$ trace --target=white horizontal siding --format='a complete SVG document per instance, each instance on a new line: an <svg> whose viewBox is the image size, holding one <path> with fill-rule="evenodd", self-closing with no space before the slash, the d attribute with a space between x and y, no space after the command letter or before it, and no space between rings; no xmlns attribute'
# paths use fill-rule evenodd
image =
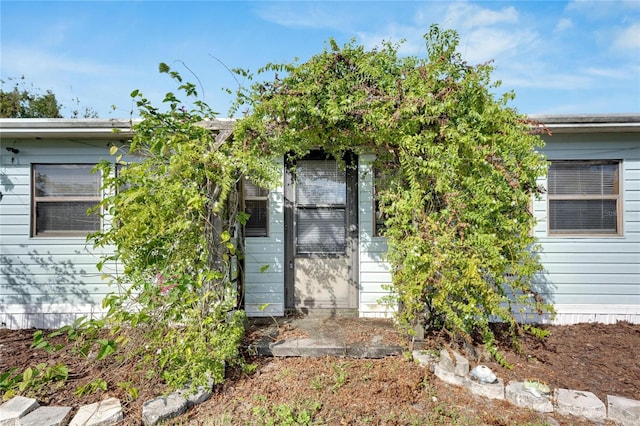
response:
<svg viewBox="0 0 640 426"><path fill-rule="evenodd" d="M547 235L547 204L546 197L534 202L533 209L538 222L533 231L541 246L540 258L545 271L539 275L538 288L547 301L553 303L559 313L554 322L560 324L589 321L609 322L617 318L640 323L640 142L638 134L602 134L588 135L567 135L563 134L547 137L547 145L543 150L549 160L575 159L580 160L622 160L621 175L623 227L622 236L604 237L557 237ZM540 183L546 186L546 178L541 178Z"/></svg>
<svg viewBox="0 0 640 426"><path fill-rule="evenodd" d="M269 193L269 237L247 237L245 241L245 285L244 304L247 315L251 317L274 316L283 316L285 307L284 290L285 285L284 276L284 196L283 187L279 187ZM283 170L283 160L279 164Z"/></svg>
<svg viewBox="0 0 640 426"><path fill-rule="evenodd" d="M36 140L0 141L0 164L2 176L0 188L4 196L0 202L0 326L15 328L35 327L54 328L70 323L80 316L99 316L102 312L101 305L103 297L114 291L103 278L103 273L97 270L96 265L101 258L100 251L88 246L84 237L61 238L30 238L31 196L31 164L36 163L96 163L109 156L108 141ZM20 151L17 155L10 154L3 148L9 144Z"/></svg>
<svg viewBox="0 0 640 426"><path fill-rule="evenodd" d="M65 324L71 324L79 318L84 317L88 319L97 318L101 318L105 312L101 310L99 305L91 304L78 304L56 303L52 304L42 303L36 304L0 304L0 325L7 328L14 329L39 328L44 329L53 329Z"/></svg>
<svg viewBox="0 0 640 426"><path fill-rule="evenodd" d="M373 191L373 176L371 164L375 157L368 155L362 155L359 160L359 189L358 193L359 205L359 290L359 315L363 317L388 317L393 315L395 309L379 302L383 298L390 293L382 287L391 284L391 276L388 263L384 261L387 245L385 239L373 236L374 232Z"/></svg>
<svg viewBox="0 0 640 426"><path fill-rule="evenodd" d="M555 305L558 315L553 322L559 324L594 321L611 322L622 320L640 323L640 144L637 134L598 134L594 135L559 135L548 139L544 152L549 159L613 159L622 160L623 216L623 236L595 238L570 238L548 237L547 232L547 204L545 198L533 202L533 209L538 222L533 230L541 245L540 258L544 269L535 286L547 300ZM373 237L372 187L369 166L371 158L361 159L359 208L360 212L360 308L362 316L377 316L386 309L376 302L386 294L384 287L392 281L388 266L383 260L386 247L383 239ZM541 178L540 183L546 185L546 178ZM551 319L538 318L544 323Z"/></svg>

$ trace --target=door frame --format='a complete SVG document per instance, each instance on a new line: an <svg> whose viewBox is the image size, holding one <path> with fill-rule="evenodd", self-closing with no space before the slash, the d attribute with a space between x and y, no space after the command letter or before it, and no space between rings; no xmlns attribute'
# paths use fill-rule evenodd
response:
<svg viewBox="0 0 640 426"><path fill-rule="evenodd" d="M358 309L359 305L359 221L358 174L359 164L357 156L350 151L342 157L347 165L346 172L346 222L345 226L346 238L346 256L349 256L349 274L347 278L349 287L348 309ZM295 229L295 180L291 170L295 167L296 161L291 155L286 155L284 165L284 245L285 267L284 276L285 310L297 310L295 303ZM328 158L323 150L319 149L311 152L300 160L311 159ZM324 255L304 255L304 257L336 257L330 254Z"/></svg>

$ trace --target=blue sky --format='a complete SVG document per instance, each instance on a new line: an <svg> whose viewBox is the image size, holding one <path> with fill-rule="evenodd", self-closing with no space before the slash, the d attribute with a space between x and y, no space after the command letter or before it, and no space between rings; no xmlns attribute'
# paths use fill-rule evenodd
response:
<svg viewBox="0 0 640 426"><path fill-rule="evenodd" d="M0 1L0 78L23 77L42 90L51 89L65 106L72 107L76 97L82 105L90 106L104 118L128 118L133 107L129 94L137 88L155 103L159 103L165 93L175 89L173 81L157 72L159 62L165 62L194 82L193 72L202 83L205 100L224 118L233 99L221 89L237 87L237 83L226 67L256 70L268 62L289 62L297 58L303 61L322 50L331 36L341 44L353 39L371 49L384 40L407 39L401 48L402 54L424 56L426 52L422 36L433 22L457 30L460 36L460 52L471 64L494 60L494 79L503 81L502 91L514 90L517 98L510 104L523 113L599 113L640 112L640 1L458 1L454 2L382 1L327 2L215 1ZM3 85L4 90L11 89L10 82ZM241 78L239 84L249 84Z"/></svg>

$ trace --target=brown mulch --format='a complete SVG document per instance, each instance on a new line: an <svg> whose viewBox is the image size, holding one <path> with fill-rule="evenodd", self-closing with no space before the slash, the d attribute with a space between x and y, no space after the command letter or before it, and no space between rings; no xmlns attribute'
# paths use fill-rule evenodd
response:
<svg viewBox="0 0 640 426"><path fill-rule="evenodd" d="M545 424L551 417L514 407L503 401L492 401L473 396L467 390L443 384L429 372L402 356L376 360L359 360L336 358L305 359L301 358L276 359L255 357L247 352L246 359L258 366L253 374L230 368L226 383L218 387L210 400L193 408L178 421L182 424L244 424L267 423L267 419L306 415L323 424L477 424L504 425L511 424ZM621 322L614 325L590 324L548 327L551 335L542 342L528 336L522 340L523 354L517 354L503 345L503 350L513 367L509 370L482 359L470 359L472 366L480 362L490 366L503 381L531 379L543 381L554 387L591 391L605 403L608 394L640 400L640 326ZM19 371L42 362L67 364L69 371L69 381L45 388L33 396L45 405L63 405L76 407L113 396L121 399L125 412L125 424L139 424L142 403L166 390L161 383L149 381L135 363L115 359L100 362L72 355L67 351L49 352L30 348L34 330L0 330L0 375L14 367ZM326 326L340 326L350 343L369 342L373 336L381 336L385 344L401 344L409 348L409 342L394 332L388 321L345 318L332 320ZM304 332L281 320L270 338L277 340L286 337L306 337ZM79 397L73 391L99 377L108 382L108 389ZM264 323L248 327L245 344L264 335ZM566 419L553 414L552 418L561 424L589 424L578 419ZM138 387L138 399L130 398L121 382ZM431 336L425 344L433 349L444 342Z"/></svg>

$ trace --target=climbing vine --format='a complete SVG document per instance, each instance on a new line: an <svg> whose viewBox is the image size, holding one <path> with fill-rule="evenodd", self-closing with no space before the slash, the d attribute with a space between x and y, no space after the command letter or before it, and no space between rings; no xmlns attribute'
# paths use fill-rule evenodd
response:
<svg viewBox="0 0 640 426"><path fill-rule="evenodd" d="M173 93L167 93L162 110L153 105L137 90L132 93L142 120L134 126L134 135L130 143L110 147L113 158L102 161L97 167L104 177L104 191L108 194L97 208L107 227L89 238L96 246L115 248L97 265L113 283L114 291L103 300L107 313L104 324L111 333L117 335L117 350L126 353L128 342L135 341L136 352L126 354L139 358L148 369L173 387L202 384L209 378L217 382L223 381L225 364L238 361L240 340L243 334L244 313L237 308L238 199L236 188L239 177L250 163L240 148L229 137L230 131L210 129L203 123L213 123L214 113L199 97L195 85L182 82L181 76L162 63L159 70L178 81L181 100Z"/></svg>
<svg viewBox="0 0 640 426"><path fill-rule="evenodd" d="M299 158L318 146L339 159L348 151L376 154L375 168L385 171L386 180L377 182L381 213L384 217L388 250L387 259L393 267L392 301L401 307L397 315L402 325L411 328L418 322L429 328L440 328L468 339L474 333L481 335L489 351L501 360L490 324L495 319L505 322L516 342L524 328L540 336L544 334L539 328L520 324L518 313L552 311L537 293L533 277L541 268L531 230L535 221L530 209L532 199L542 193L535 180L546 173L546 160L537 152L543 142L531 132L531 122L507 106L514 94L494 95L500 83L491 81L491 64L469 65L457 54L458 33L433 26L425 36L427 57L399 57L398 45L387 43L371 51L352 42L340 47L331 39L324 51L303 63L269 64L257 72L274 76L265 82L258 82L240 93L236 107L247 111L235 128L235 139L250 151L276 157L287 154Z"/></svg>

